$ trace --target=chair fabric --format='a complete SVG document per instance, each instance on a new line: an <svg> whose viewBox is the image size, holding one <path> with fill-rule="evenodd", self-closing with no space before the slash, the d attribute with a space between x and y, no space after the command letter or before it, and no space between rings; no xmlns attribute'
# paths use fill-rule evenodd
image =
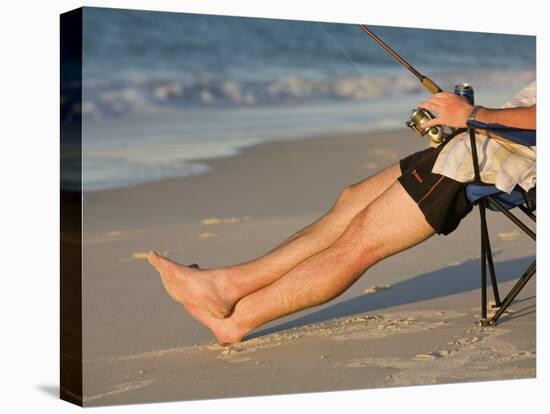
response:
<svg viewBox="0 0 550 414"><path fill-rule="evenodd" d="M536 146L536 130L526 129L514 128L499 124L488 124L478 121L472 120L468 122L468 126L478 129L488 130L504 138L522 145L529 146Z"/></svg>
<svg viewBox="0 0 550 414"><path fill-rule="evenodd" d="M480 200L488 196L493 196L507 209L511 209L523 204L526 202L525 198L522 192L517 190L512 191L510 194L503 192L493 185L475 184L468 184L465 189L467 198L471 204L477 205ZM494 211L498 210L489 204L487 207Z"/></svg>

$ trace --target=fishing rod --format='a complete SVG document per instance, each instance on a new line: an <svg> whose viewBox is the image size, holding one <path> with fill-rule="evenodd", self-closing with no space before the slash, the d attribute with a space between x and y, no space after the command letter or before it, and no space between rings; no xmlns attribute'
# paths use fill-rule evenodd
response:
<svg viewBox="0 0 550 414"><path fill-rule="evenodd" d="M435 118L435 115L426 109L418 107L412 110L411 119L405 124L422 136L427 135L432 142L432 146L437 146L456 135L461 130L452 128L449 133L445 133L443 126L435 126L428 128L421 127L423 123ZM434 81L419 72L363 24L359 24L358 26L389 53L400 63L418 78L424 87L433 94L438 93L443 91ZM472 86L465 83L455 85L455 94L465 97L473 106L474 102L474 92Z"/></svg>
<svg viewBox="0 0 550 414"><path fill-rule="evenodd" d="M404 59L400 56L391 48L363 24L359 24L358 26L373 39L387 51L400 63L417 77L424 86L433 94L438 93L443 91L436 83L426 76L417 71L417 70Z"/></svg>

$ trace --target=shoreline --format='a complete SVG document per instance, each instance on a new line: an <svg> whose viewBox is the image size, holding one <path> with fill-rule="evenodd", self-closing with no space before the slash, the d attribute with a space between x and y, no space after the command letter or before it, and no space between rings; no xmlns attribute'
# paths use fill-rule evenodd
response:
<svg viewBox="0 0 550 414"><path fill-rule="evenodd" d="M345 140L375 139L390 136L396 139L407 139L418 141L415 144L407 143L406 146L412 149L420 150L428 147L428 139L420 137L412 132L407 128L404 127L399 129L395 128L375 128L361 132L346 132L334 133L328 132L324 133L301 135L296 137L275 139L244 145L236 150L236 153L224 155L208 157L203 157L190 160L185 160L191 163L203 164L207 165L209 169L201 173L164 178L123 186L84 191L83 194L89 196L96 194L107 193L153 185L169 181L186 179L213 173L214 166L218 165L220 160L233 159L245 156L251 151L255 151L264 146L276 146L280 144L284 146L292 146L293 143L304 141L308 142L317 141L329 141L338 136ZM423 143L427 144L423 147Z"/></svg>

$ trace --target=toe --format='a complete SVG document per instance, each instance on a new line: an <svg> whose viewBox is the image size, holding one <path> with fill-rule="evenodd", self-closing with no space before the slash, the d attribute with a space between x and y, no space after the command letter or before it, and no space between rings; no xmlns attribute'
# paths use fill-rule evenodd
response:
<svg viewBox="0 0 550 414"><path fill-rule="evenodd" d="M156 252L152 251L149 251L148 254L147 258L150 265L154 267L158 270L159 270L159 258Z"/></svg>

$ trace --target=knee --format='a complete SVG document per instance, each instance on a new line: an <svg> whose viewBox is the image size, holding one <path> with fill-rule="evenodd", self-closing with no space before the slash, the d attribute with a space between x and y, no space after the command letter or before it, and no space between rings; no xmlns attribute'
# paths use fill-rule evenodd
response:
<svg viewBox="0 0 550 414"><path fill-rule="evenodd" d="M341 210L347 206L349 206L356 197L357 190L356 185L352 184L345 187L338 197L333 207L333 210Z"/></svg>

